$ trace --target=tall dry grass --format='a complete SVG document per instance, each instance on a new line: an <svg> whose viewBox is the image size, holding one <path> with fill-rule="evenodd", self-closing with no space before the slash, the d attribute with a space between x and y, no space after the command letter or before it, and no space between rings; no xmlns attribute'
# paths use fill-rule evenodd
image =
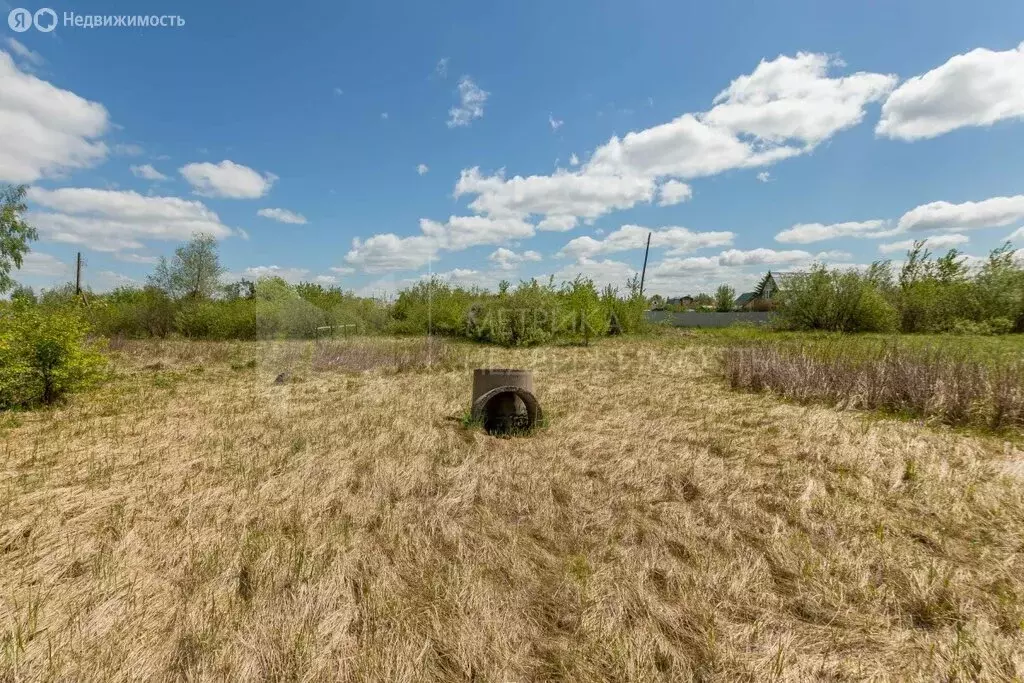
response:
<svg viewBox="0 0 1024 683"><path fill-rule="evenodd" d="M363 371L313 368L313 344L180 344L128 346L117 353L117 376L106 388L56 410L0 417L0 680L607 681L1014 680L1024 674L1024 491L1006 465L1023 454L998 439L958 434L731 392L717 380L712 350L612 341L585 349L503 350L454 347L452 362L396 372L392 365ZM534 367L537 390L551 425L528 439L498 439L464 427L473 366ZM285 369L302 375L302 382L273 383Z"/></svg>
<svg viewBox="0 0 1024 683"><path fill-rule="evenodd" d="M803 402L824 402L844 407L878 410L936 419L950 425L976 425L999 429L1024 427L1024 358L1008 357L996 362L940 348L915 349L889 345L849 352L842 345L798 347L768 343L727 348L723 353L723 371L732 387L756 391L767 391Z"/></svg>

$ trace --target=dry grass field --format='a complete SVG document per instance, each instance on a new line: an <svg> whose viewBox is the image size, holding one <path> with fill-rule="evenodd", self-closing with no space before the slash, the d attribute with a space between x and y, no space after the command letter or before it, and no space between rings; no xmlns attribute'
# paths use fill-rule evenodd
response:
<svg viewBox="0 0 1024 683"><path fill-rule="evenodd" d="M997 437L731 392L715 371L715 349L674 337L642 341L606 341L589 348L502 350L459 345L431 350L429 368L417 342L359 341L329 343L122 343L115 353L113 381L54 410L0 416L0 681L257 680L519 681L696 680L700 681L829 680L1013 681L1024 676L1024 476L1020 446ZM495 438L465 426L473 366L532 367L549 426L530 438Z"/></svg>

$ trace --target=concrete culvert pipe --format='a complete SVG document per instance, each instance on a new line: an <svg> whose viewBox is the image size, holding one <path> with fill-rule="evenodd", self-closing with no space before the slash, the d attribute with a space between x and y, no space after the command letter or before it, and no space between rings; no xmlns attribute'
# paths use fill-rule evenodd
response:
<svg viewBox="0 0 1024 683"><path fill-rule="evenodd" d="M475 422L482 423L487 433L498 434L527 431L539 425L542 419L542 410L534 394L533 376L531 371L516 369L475 369L473 380L472 407L472 417Z"/></svg>

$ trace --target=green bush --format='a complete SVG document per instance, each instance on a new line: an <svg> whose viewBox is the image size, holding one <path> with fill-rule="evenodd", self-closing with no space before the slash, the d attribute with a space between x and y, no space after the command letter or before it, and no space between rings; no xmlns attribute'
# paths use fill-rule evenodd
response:
<svg viewBox="0 0 1024 683"><path fill-rule="evenodd" d="M19 304L0 311L0 408L25 407L41 404L52 404L71 392L83 388L96 379L104 364L103 357L87 339L88 326L77 313L67 310L46 310L37 306Z"/></svg>
<svg viewBox="0 0 1024 683"><path fill-rule="evenodd" d="M782 329L799 330L822 330L844 332L888 332L896 329L898 317L895 309L884 297L877 284L868 276L852 270L847 271L829 270L819 264L806 274L792 278L789 287L778 295L778 324Z"/></svg>

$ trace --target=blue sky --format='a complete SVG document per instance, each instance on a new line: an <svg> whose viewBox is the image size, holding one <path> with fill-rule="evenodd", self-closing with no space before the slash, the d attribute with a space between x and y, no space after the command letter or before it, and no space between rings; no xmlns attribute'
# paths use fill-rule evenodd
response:
<svg viewBox="0 0 1024 683"><path fill-rule="evenodd" d="M641 266L646 232L654 231L648 290L673 295L712 289L723 281L748 290L764 271L804 268L814 260L849 266L902 256L905 241L928 237L940 252L951 245L979 257L1011 236L1024 247L1024 5L1018 2L782 3L301 3L176 3L144 11L183 17L182 27L58 27L51 33L0 31L0 181L30 184L31 216L43 235L20 279L39 288L65 280L77 249L88 263L86 280L97 290L144 279L154 260L200 229L218 234L223 263L234 277L278 273L292 280L317 280L366 293L392 292L431 271L457 282L491 287L500 280L582 274L619 285ZM50 4L57 14L135 15L138 3Z"/></svg>

